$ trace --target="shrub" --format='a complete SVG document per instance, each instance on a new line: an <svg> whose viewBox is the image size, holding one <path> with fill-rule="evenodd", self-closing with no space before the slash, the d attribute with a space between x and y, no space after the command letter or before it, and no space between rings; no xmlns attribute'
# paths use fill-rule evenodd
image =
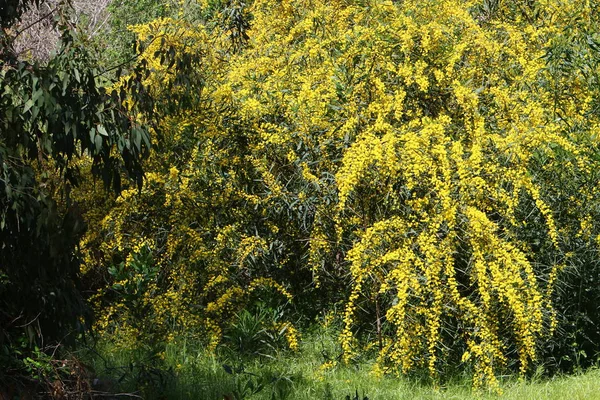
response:
<svg viewBox="0 0 600 400"><path fill-rule="evenodd" d="M598 64L587 65L593 53L583 53L580 73L565 73L564 65L573 60L565 38L552 42L562 32L576 32L595 46L597 34L585 31L599 22L589 1L549 6L534 1L524 8L511 4L431 0L426 3L410 1L325 2L255 1L237 14L252 21L232 45L231 26L218 23L223 15L217 10L199 24L187 18L164 18L134 28L145 49L139 60L156 105L152 116L161 132L160 150L151 160L145 189L125 192L98 227L104 260L127 260L147 244L163 278L155 291L145 289L143 296L156 299L154 321L171 320L176 329L194 331L214 348L233 321L245 314L253 335L262 331L249 314L239 313L254 302L256 290L270 289L283 302L291 300L299 313L312 316L344 301L342 343L346 362L361 350L361 340L379 348L378 372L403 373L422 369L434 378L451 366L468 365L474 369L474 385L497 384L497 374L508 367L526 373L540 358L540 346L561 320L552 304L558 279L578 245L595 246L594 210L583 204L596 204L590 166L597 164L593 134L598 126L596 80ZM581 230L588 236L579 243L570 239Z"/></svg>

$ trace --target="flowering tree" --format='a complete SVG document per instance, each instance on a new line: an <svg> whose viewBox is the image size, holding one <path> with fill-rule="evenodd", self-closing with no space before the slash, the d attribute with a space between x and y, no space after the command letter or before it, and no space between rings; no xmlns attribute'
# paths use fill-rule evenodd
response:
<svg viewBox="0 0 600 400"><path fill-rule="evenodd" d="M341 297L345 303L341 341L346 361L361 349L360 326L375 325L379 350L378 371L406 372L422 367L435 377L447 364L469 363L474 367L475 385L496 384L495 373L514 362L523 373L537 359L539 341L556 327L551 298L558 272L568 260L569 236L594 231L591 212L581 202L594 196L587 185L569 189L581 197L570 206L577 218L564 218L556 212L562 205L556 198L569 174L588 177L596 160L590 144L598 127L598 85L588 77L598 73L598 64L586 64L594 54L582 50L579 58L587 67L559 73L563 65L556 53L566 28L575 26L574 37L587 37L592 50L599 36L584 29L598 25L591 3L530 2L528 7L488 2L439 0L421 1L258 1L235 10L251 23L223 23L230 14L214 11L201 26L182 19L162 19L134 28L141 40L149 43L141 59L150 70L146 82L158 104L153 113L164 133L160 151L154 155L147 185L140 195L128 191L86 240L93 244L105 237L102 254L88 254L90 268L115 259L123 262L119 288L148 278L131 266L142 248L148 248L159 268L150 277L152 289L139 294L153 318L152 329L169 320L173 326L200 331L215 343L234 312L248 305L257 289L269 288L284 301L290 299L306 312L327 308ZM117 301L105 312L101 328L127 327L140 335L144 327L133 326L130 312Z"/></svg>

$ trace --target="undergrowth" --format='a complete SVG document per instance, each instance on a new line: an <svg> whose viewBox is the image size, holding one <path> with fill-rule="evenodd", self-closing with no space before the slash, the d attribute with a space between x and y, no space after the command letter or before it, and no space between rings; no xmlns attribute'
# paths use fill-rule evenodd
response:
<svg viewBox="0 0 600 400"><path fill-rule="evenodd" d="M93 348L87 348L80 353L105 386L148 399L265 400L317 400L456 399L497 399L499 394L485 391L473 391L469 372L450 377L436 385L429 383L426 377L387 375L381 378L373 373L374 358L365 357L343 365L341 351L335 330L320 327L305 335L297 352L272 348L270 352L260 354L238 353L225 344L214 353L208 353L200 343L182 338L162 346L127 350L116 348L113 341L106 337L99 340ZM540 373L526 380L513 376L501 377L502 399L593 399L600 390L600 370L593 369L571 375L545 378Z"/></svg>

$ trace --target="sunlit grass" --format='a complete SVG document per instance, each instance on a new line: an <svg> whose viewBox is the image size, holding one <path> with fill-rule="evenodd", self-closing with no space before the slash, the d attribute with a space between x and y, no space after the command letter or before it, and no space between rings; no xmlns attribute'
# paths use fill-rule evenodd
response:
<svg viewBox="0 0 600 400"><path fill-rule="evenodd" d="M207 353L199 344L184 340L166 346L162 352L150 357L148 352L128 352L115 350L107 340L98 347L98 354L90 360L96 371L119 381L120 389L138 393L148 398L224 400L229 399L281 400L344 400L349 396L353 400L357 392L360 400L414 399L462 399L553 400L600 399L600 371L596 369L581 373L550 378L535 378L531 380L520 380L515 377L505 378L501 384L502 395L489 391L474 392L468 377L454 377L449 384L437 387L406 378L390 376L378 377L372 373L372 360L364 360L351 365L339 365L324 370L323 365L327 360L335 360L339 354L339 345L331 333L321 331L306 337L297 353L282 351L271 355L242 360L234 354L223 350L217 355Z"/></svg>

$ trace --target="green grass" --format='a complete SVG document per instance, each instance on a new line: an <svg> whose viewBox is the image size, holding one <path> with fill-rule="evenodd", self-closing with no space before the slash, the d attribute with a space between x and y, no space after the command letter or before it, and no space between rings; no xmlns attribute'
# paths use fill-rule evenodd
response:
<svg viewBox="0 0 600 400"><path fill-rule="evenodd" d="M121 380L121 390L142 393L145 398L222 400L226 394L234 399L271 400L345 400L347 395L353 400L357 390L360 400L367 396L369 400L407 399L478 399L553 400L600 399L600 371L595 369L582 373L546 379L538 378L526 382L508 376L501 384L502 396L489 392L473 392L468 377L456 377L446 386L437 388L405 378L388 376L379 378L370 373L372 364L368 359L351 366L338 366L324 372L320 368L328 355L337 355L339 351L335 338L326 332L316 332L304 340L298 353L293 353L281 351L268 357L256 357L242 361L236 356L223 351L218 355L207 354L205 350L196 344L184 340L167 346L162 356L148 357L148 351L127 352L116 351L107 340L99 346L99 352L89 360L98 373L111 376L115 380ZM261 384L265 386L257 393L251 394Z"/></svg>

